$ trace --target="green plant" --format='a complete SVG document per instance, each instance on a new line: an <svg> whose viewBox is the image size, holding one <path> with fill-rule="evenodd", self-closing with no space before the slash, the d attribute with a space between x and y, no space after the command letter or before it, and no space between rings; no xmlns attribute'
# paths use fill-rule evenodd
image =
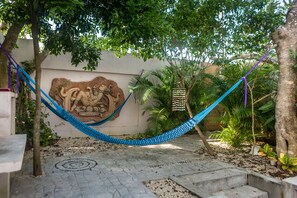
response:
<svg viewBox="0 0 297 198"><path fill-rule="evenodd" d="M148 126L144 136L148 137L158 135L174 127L179 124L185 115L184 112L179 113L174 116L171 110L171 89L174 85L175 81L173 68L165 67L164 69L152 71L144 74L141 78L135 78L130 84L130 88L138 100L140 104L145 104L144 113L147 112L148 114ZM153 102L148 105L146 104L149 102Z"/></svg>
<svg viewBox="0 0 297 198"><path fill-rule="evenodd" d="M232 116L234 117L228 117L230 118L226 121L227 123L227 125L221 131L210 135L211 138L217 138L221 140L222 142L226 142L233 147L238 148L240 148L243 144L245 142L251 142L252 140L252 135L248 129L247 131L243 125L248 123L241 122L241 119L237 119L243 117ZM240 108L243 113L244 108Z"/></svg>
<svg viewBox="0 0 297 198"><path fill-rule="evenodd" d="M47 146L53 144L53 142L59 139L61 137L59 136L58 136L56 132L53 131L50 127L50 123L48 120L46 123L45 119L49 115L46 113L42 112L41 118L40 131L40 142L41 146Z"/></svg>
<svg viewBox="0 0 297 198"><path fill-rule="evenodd" d="M297 171L297 158L289 157L287 154L281 153L280 154L279 160L281 164L281 168L284 170L288 170L289 172L293 172Z"/></svg>
<svg viewBox="0 0 297 198"><path fill-rule="evenodd" d="M273 148L271 148L269 144L265 144L262 148L259 149L259 155L264 156L266 156L271 159L276 159L277 155L273 150Z"/></svg>
<svg viewBox="0 0 297 198"><path fill-rule="evenodd" d="M274 90L276 89L275 67L272 65L264 64L252 72L248 77L251 90L249 90L250 96L252 90L253 99L253 106L250 101L251 97L248 98L248 103L246 109L243 105L243 87L242 85L231 93L231 94L222 101L220 105L224 108L224 112L221 117L220 121L223 128L221 132L212 135L212 137L220 138L221 141L229 143L232 147L241 147L242 144L246 142L252 142L253 139L252 135L254 130L255 138L264 134L274 132L274 108L266 108L272 106L274 98L273 97ZM239 79L246 74L250 67L250 65L244 61L240 62L225 62L220 71L220 75L216 76L209 76L213 83L212 91L216 93L216 98L223 94ZM261 108L259 108L268 103L271 104Z"/></svg>
<svg viewBox="0 0 297 198"><path fill-rule="evenodd" d="M27 142L29 146L33 146L33 132L34 116L35 104L34 100L32 100L30 96L30 92L27 87L22 86L22 88L17 99L16 125L16 132L20 134L27 134ZM54 141L58 139L59 139L59 137L50 127L50 123L45 121L45 118L47 118L48 114L41 110L40 136L40 142L41 146L45 146L49 145Z"/></svg>
<svg viewBox="0 0 297 198"><path fill-rule="evenodd" d="M189 98L190 107L195 113L200 111L204 108L208 101L205 96L208 96L206 87L204 84L204 76L201 72L202 68L190 62L186 62L178 66L168 66L158 70L145 73L140 79L136 78L131 81L130 86L131 91L133 92L137 99L142 104L146 104L145 112L148 112L148 126L146 132L146 136L153 136L158 135L175 127L190 118L187 111L172 111L172 88L179 87L183 82L185 88L189 88L187 82L192 81L195 73L195 82L190 93ZM182 76L182 80L177 80L181 78Z"/></svg>
<svg viewBox="0 0 297 198"><path fill-rule="evenodd" d="M268 101L258 108L258 109L261 113L263 116L263 120L264 122L263 126L267 131L271 131L275 130L274 128L275 120L275 116L274 112L275 108L275 102L274 100L270 100ZM267 116L264 117L264 115L265 115Z"/></svg>

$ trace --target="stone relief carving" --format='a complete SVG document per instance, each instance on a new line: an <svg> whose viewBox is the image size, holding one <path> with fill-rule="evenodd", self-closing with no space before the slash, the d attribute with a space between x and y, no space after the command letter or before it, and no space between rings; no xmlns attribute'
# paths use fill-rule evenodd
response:
<svg viewBox="0 0 297 198"><path fill-rule="evenodd" d="M49 95L61 105L66 110L83 122L96 122L102 120L106 118L114 112L125 100L123 92L118 86L116 82L107 79L103 77L99 76L90 81L78 82L73 82L67 79L63 78L57 78L53 79ZM114 119L119 116L119 114L114 117Z"/></svg>

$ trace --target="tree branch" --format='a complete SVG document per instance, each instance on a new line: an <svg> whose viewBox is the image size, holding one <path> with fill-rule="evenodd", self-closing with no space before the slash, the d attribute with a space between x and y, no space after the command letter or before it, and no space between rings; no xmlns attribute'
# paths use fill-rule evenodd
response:
<svg viewBox="0 0 297 198"><path fill-rule="evenodd" d="M235 60L259 60L260 58L261 57L257 54L242 54L240 55L236 55L230 58L229 60L232 60L230 61ZM277 60L269 57L267 57L263 62L271 64L277 64L278 62Z"/></svg>

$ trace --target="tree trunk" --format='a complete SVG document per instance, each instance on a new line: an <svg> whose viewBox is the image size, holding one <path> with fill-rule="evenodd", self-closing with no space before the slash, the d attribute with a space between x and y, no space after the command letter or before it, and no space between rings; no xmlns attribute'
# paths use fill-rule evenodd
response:
<svg viewBox="0 0 297 198"><path fill-rule="evenodd" d="M276 108L275 112L276 120L275 126L276 132L276 148L278 155L281 153L288 153L289 156L293 157L297 157L297 132L296 101L296 77L297 49L297 0L294 0L291 8L288 13L285 25L277 29L272 35L273 41L277 45L276 49L278 58L279 68L279 72L278 88L276 102Z"/></svg>
<svg viewBox="0 0 297 198"><path fill-rule="evenodd" d="M6 35L4 40L3 45L8 52L10 53L16 44L19 34L22 29L24 25L24 23L16 23L11 25ZM1 49L0 51L0 88L8 88L8 76L7 63L7 59L5 55Z"/></svg>
<svg viewBox="0 0 297 198"><path fill-rule="evenodd" d="M207 150L207 153L213 156L217 155L216 154L212 148L210 146L206 139L206 138L202 132L198 125L195 125L195 129L198 133L203 143ZM187 93L186 100L186 108L188 113L191 118L193 118L193 114L188 101L188 95Z"/></svg>
<svg viewBox="0 0 297 198"><path fill-rule="evenodd" d="M42 175L41 163L40 156L40 130L41 108L41 94L40 90L41 74L41 63L40 59L39 38L39 33L38 20L35 8L34 9L34 4L33 2L32 9L32 13L31 17L32 29L33 44L34 50L34 59L36 70L35 78L36 88L35 115L34 122L33 143L33 174L36 176Z"/></svg>

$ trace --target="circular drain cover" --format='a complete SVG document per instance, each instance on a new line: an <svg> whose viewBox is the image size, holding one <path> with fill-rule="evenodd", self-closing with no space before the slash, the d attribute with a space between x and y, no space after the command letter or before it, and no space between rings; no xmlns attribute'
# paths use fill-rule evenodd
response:
<svg viewBox="0 0 297 198"><path fill-rule="evenodd" d="M58 169L65 171L80 171L90 169L96 166L97 164L97 162L93 160L89 159L67 159L62 161L61 161L56 164L55 167Z"/></svg>

